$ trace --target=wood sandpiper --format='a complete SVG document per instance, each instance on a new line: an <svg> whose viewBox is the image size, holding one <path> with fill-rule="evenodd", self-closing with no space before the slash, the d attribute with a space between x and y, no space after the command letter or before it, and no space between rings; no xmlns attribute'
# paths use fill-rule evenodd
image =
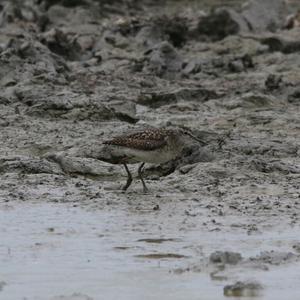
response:
<svg viewBox="0 0 300 300"><path fill-rule="evenodd" d="M148 189L143 178L143 168L145 163L160 164L167 162L177 157L181 154L183 149L191 138L205 145L205 142L199 139L186 130L180 129L157 129L151 128L131 134L127 134L115 137L113 139L102 142L107 148L106 150L110 155L99 159L114 164L121 164L124 166L127 173L127 181L125 185L122 189L125 191L132 184L133 178L127 164L134 164L141 163L138 169L138 177L142 183L144 192L148 192Z"/></svg>

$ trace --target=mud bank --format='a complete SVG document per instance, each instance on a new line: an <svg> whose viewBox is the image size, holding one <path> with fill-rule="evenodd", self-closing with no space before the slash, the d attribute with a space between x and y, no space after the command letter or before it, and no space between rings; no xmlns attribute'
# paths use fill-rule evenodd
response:
<svg viewBox="0 0 300 300"><path fill-rule="evenodd" d="M264 299L281 299L285 297L299 297L297 269L299 265L300 160L300 89L299 4L295 1L159 1L28 1L1 1L0 6L0 189L0 262L0 296L6 299L103 299L116 299L121 294L126 299L158 299L221 299L225 297L255 296ZM122 168L99 161L102 140L124 131L149 126L184 126L209 144L205 148L193 145L186 149L183 157L162 166L148 166L146 170L150 194L144 195L138 179L125 195L119 190L126 177Z"/></svg>

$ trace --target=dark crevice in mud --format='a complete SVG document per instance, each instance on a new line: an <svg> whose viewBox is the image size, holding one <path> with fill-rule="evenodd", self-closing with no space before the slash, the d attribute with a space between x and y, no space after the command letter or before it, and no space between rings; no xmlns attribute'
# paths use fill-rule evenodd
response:
<svg viewBox="0 0 300 300"><path fill-rule="evenodd" d="M138 242L142 242L149 243L159 244L167 242L173 242L180 241L180 239L174 238L145 238L143 239L139 239Z"/></svg>
<svg viewBox="0 0 300 300"><path fill-rule="evenodd" d="M70 7L83 6L88 4L87 1L83 0L38 0L37 3L37 4L41 5L41 4L45 6L46 9L49 9L51 6L56 5L58 4L66 7Z"/></svg>
<svg viewBox="0 0 300 300"><path fill-rule="evenodd" d="M272 37L262 40L262 44L267 45L268 45L271 52L274 52L279 51L283 53L288 54L300 51L300 42L296 40L292 41L286 40L279 37Z"/></svg>
<svg viewBox="0 0 300 300"><path fill-rule="evenodd" d="M139 258L150 259L176 259L187 258L187 256L179 254L173 253L151 253L147 254L137 255L135 257Z"/></svg>

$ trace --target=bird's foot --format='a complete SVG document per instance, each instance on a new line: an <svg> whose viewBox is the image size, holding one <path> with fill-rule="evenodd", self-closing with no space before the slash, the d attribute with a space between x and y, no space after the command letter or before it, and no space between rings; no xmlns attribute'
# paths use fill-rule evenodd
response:
<svg viewBox="0 0 300 300"><path fill-rule="evenodd" d="M145 188L147 189L143 189L143 194L150 194L150 193L149 189Z"/></svg>
<svg viewBox="0 0 300 300"><path fill-rule="evenodd" d="M143 193L145 194L149 194L150 192L151 191L147 188L146 184L143 184Z"/></svg>
<svg viewBox="0 0 300 300"><path fill-rule="evenodd" d="M124 187L123 185L121 189L124 194L127 190L128 188L128 187L127 183Z"/></svg>

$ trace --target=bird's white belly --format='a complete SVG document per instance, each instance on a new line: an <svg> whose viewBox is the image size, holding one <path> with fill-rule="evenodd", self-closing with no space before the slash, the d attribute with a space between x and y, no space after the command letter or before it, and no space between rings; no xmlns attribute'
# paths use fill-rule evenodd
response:
<svg viewBox="0 0 300 300"><path fill-rule="evenodd" d="M124 148L123 151L125 155L131 158L132 158L132 162L144 162L148 163L159 164L164 163L173 159L177 156L175 152L168 149L161 149L149 151L145 151L136 149Z"/></svg>

